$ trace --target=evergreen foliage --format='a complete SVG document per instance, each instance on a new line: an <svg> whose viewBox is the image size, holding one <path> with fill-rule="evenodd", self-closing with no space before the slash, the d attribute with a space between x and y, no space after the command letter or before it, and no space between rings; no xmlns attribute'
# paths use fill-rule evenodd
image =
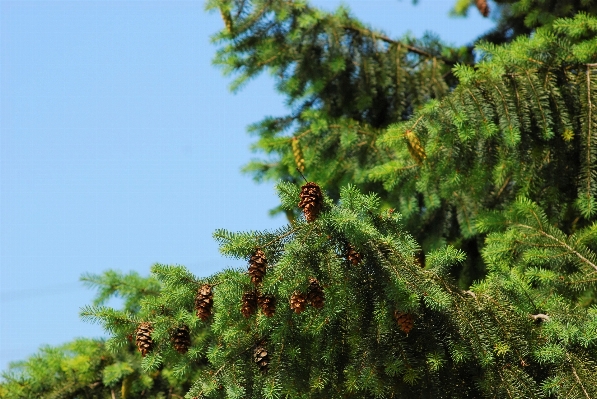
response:
<svg viewBox="0 0 597 399"><path fill-rule="evenodd" d="M223 254L249 262L259 247L270 265L257 288L246 270L226 270L205 280L196 279L180 266L155 265L151 271L163 286L158 295L142 302L140 314L154 325L156 349L144 358L142 365L148 373L167 365L183 376L192 363L202 360L206 366L191 388L188 397L325 398L424 397L466 398L471 397L594 397L597 374L597 307L586 305L586 290L594 288L597 257L587 244L595 234L594 224L568 236L552 225L536 203L521 197L507 213L492 213L478 220L476 228L489 233L483 255L489 271L487 277L464 292L450 275L450 270L467 256L450 245L427 254L425 268L417 260L418 244L403 228L399 213L380 209L380 199L376 194L362 195L355 186L342 188L338 205L326 198L322 214L312 223L301 217L293 224L274 232L231 233L222 230L215 233ZM125 313L107 313L103 307L88 307L83 313L114 331L113 341L125 341L140 319L131 320L118 329L113 322L127 318ZM259 311L246 317L240 312L245 291L276 297L279 304L272 316ZM213 320L204 323L195 316L193 300L197 287L207 283L214 287ZM298 315L288 303L295 292L308 292L315 279L326 297L322 307L311 306ZM183 321L193 330L193 345L186 356L173 350L168 331ZM296 208L300 189L291 183L279 183L281 205L288 210ZM363 256L357 266L347 258L347 243ZM396 320L404 314L410 315L408 328Z"/></svg>
<svg viewBox="0 0 597 399"><path fill-rule="evenodd" d="M449 69L456 63L471 60L466 48L456 49L443 46L436 38L426 37L421 40L408 37L397 41L369 28L351 16L347 9L341 7L334 15L311 7L304 1L208 1L208 9L219 8L230 26L213 39L223 45L216 55L215 64L223 67L224 72L238 75L232 86L234 90L266 69L276 78L278 90L285 95L292 111L290 115L267 118L249 129L260 137L255 147L278 158L274 164L268 160L253 162L245 168L259 178L280 179L298 181L295 167L307 168L311 180L324 185L333 197L337 199L339 187L362 179L359 171L365 165L385 159L386 153L371 150L377 136L390 123L405 119L430 99L444 96L456 82ZM367 189L378 191L379 186L374 184ZM314 165L326 164L325 168Z"/></svg>
<svg viewBox="0 0 597 399"><path fill-rule="evenodd" d="M594 215L594 136L597 115L588 104L595 104L596 55L597 42L593 17L577 10L593 10L594 6L569 4L565 10L575 10L575 18L529 23L528 29L543 25L530 36L510 37L511 44L498 46L486 41L477 45L475 55L481 61L472 66L473 52L469 48L453 49L429 38L419 41L407 37L396 41L359 23L342 7L334 15L310 8L301 1L208 1L208 8L217 8L230 17L231 27L214 38L223 45L215 59L228 73L237 73L236 85L267 69L276 78L278 90L287 96L292 114L263 120L249 129L260 137L253 147L267 157L245 167L257 178L300 182L297 167L324 187L331 198L337 201L339 188L351 182L365 192L379 193L387 207L396 207L405 219L406 226L427 252L449 243L467 252L469 258L457 273L463 288L484 275L484 265L480 255L483 239L474 228L475 216L487 209L504 209L520 194L540 203L552 220L571 233L578 221L582 225ZM552 3L525 4L521 1L503 9L503 24L511 14L551 12Z"/></svg>
<svg viewBox="0 0 597 399"><path fill-rule="evenodd" d="M265 69L275 74L278 89L287 96L291 114L262 121L251 128L259 137L255 147L268 157L246 167L259 179L278 179L279 209L289 215L289 224L275 231L230 232L218 229L214 234L223 255L247 261L246 269L227 269L203 279L180 266L154 264L149 278L112 272L82 278L99 292L96 301L82 310L82 317L102 324L112 337L105 342L77 341L62 348L46 349L35 359L11 367L0 387L1 397L109 397L116 387L150 397L176 395L197 398L597 398L597 213L596 209L597 57L597 12L591 2L571 0L562 2L496 1L499 26L473 49L447 47L434 38L394 40L363 25L342 8L331 15L300 1L263 0L209 0L207 8L220 10L226 28L214 38L221 46L215 61L237 76L234 89ZM125 299L122 310L106 307L106 300L116 295ZM72 362L85 362L80 376L69 372ZM472 1L458 1L455 12L463 14ZM304 172L311 182L299 187L299 172Z"/></svg>
<svg viewBox="0 0 597 399"><path fill-rule="evenodd" d="M182 397L190 387L190 382L177 376L173 369L166 367L148 374L143 371L141 358L138 353L132 336L126 336L124 340L114 347L114 340L107 342L100 340L81 338L57 347L44 347L27 360L13 363L2 374L2 382L0 386L0 397L8 399L38 398L51 399L75 398L80 399L137 398L164 399L178 395ZM122 298L124 307L120 312L136 318L141 308L141 301L159 294L160 288L159 281L152 277L142 277L133 272L126 274L110 270L100 275L85 274L82 279L86 284L98 290L94 303L98 310L108 300L113 297ZM116 311L106 309L106 314L116 314ZM196 371L201 365L193 365Z"/></svg>

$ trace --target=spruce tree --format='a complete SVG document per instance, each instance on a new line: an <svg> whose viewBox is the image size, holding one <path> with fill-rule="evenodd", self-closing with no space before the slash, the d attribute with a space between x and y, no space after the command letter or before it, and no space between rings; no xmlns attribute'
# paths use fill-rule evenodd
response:
<svg viewBox="0 0 597 399"><path fill-rule="evenodd" d="M255 146L269 156L246 167L259 179L276 179L281 208L289 217L289 224L275 231L236 233L218 229L214 234L223 255L247 261L244 269L227 269L206 278L196 277L183 266L153 265L149 280L112 273L84 278L99 289L98 301L82 310L83 317L102 323L112 336L104 345L114 356L129 357L93 368L105 374L96 397L105 397L112 386L126 386L129 374L166 380L170 390L183 388L189 398L597 398L597 254L595 139L597 128L597 20L592 2L498 2L499 26L474 48L449 48L434 38L395 40L361 24L343 8L334 14L322 12L301 1L212 0L207 7L221 12L225 28L214 39L222 45L215 60L237 76L234 88L265 69L273 73L291 108L291 115L267 119L251 127L260 138ZM5 377L0 393L15 392L26 373ZM105 307L105 300L116 293L128 298L122 310ZM159 382L144 387L139 381L137 392L165 392ZM471 1L457 3L455 11L463 13Z"/></svg>

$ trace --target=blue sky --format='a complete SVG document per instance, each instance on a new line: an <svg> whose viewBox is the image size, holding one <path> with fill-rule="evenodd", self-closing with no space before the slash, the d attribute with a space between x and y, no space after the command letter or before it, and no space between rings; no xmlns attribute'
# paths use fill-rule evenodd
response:
<svg viewBox="0 0 597 399"><path fill-rule="evenodd" d="M246 126L267 116L284 114L284 99L273 91L273 80L266 75L254 80L234 95L227 90L231 80L210 64L216 49L208 38L223 26L219 14L206 14L202 1L19 1L0 1L0 370L5 370L9 362L26 358L44 344L58 345L80 336L105 336L100 327L80 321L79 308L91 302L94 293L77 281L84 272L99 273L107 269L134 270L146 276L152 263L183 264L200 277L239 263L220 256L211 235L217 227L232 230L257 230L280 227L286 220L268 217L268 210L278 205L272 184L256 184L239 169L253 157L249 149L252 139L246 132ZM417 6L406 0L354 0L345 2L360 19L396 38L409 31L418 38L428 29L448 42L464 45L493 25L473 11L467 20L447 18L454 0L439 1L421 0ZM312 3L330 11L341 2L319 0Z"/></svg>

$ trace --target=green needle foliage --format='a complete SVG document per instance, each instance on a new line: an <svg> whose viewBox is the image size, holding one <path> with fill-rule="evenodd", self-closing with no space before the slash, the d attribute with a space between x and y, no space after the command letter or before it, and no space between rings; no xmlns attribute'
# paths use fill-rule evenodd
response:
<svg viewBox="0 0 597 399"><path fill-rule="evenodd" d="M129 336L119 345L114 345L114 340L107 341L81 338L57 347L44 347L27 360L13 363L2 374L2 382L0 386L0 397L8 399L39 398L56 399L75 398L80 399L137 398L166 399L178 394L180 398L190 389L190 381L178 377L172 368L165 368L149 373L143 371L141 359L134 344L133 336ZM145 278L135 273L124 274L111 270L99 275L87 274L81 278L88 285L98 290L94 303L94 309L99 309L110 298L117 297L123 300L124 306L120 312L137 318L141 309L140 301L159 294L160 290L159 281L153 277ZM120 314L115 309L109 309L108 314Z"/></svg>
<svg viewBox="0 0 597 399"><path fill-rule="evenodd" d="M331 15L300 1L264 0L209 0L206 8L220 10L226 28L213 39L220 45L215 62L235 77L234 90L266 69L275 77L278 90L287 96L290 115L267 118L250 128L259 137L254 147L263 157L245 168L258 179L276 179L281 211L289 215L289 224L275 231L229 232L221 229L213 233L223 255L248 261L248 268L224 270L206 278L196 277L183 266L153 265L149 279L110 271L100 276L84 276L83 281L99 290L95 303L82 309L82 317L102 324L112 337L104 343L79 342L43 352L38 359L52 365L39 370L35 361L13 366L0 386L0 395L12 398L51 393L56 397L105 397L119 387L140 397L243 398L597 398L597 164L597 10L591 1L498 1L490 4L499 26L474 47L452 48L433 38L395 40L358 22L344 7ZM299 170L321 186L325 195L320 199L312 183L301 189ZM88 359L77 378L66 371L74 359ZM483 1L456 3L455 12L463 15L472 3L484 11ZM113 295L125 299L122 310L105 306Z"/></svg>
<svg viewBox="0 0 597 399"><path fill-rule="evenodd" d="M340 187L351 182L361 182L360 171L363 166L386 159L387 153L372 150L376 137L391 123L408 118L414 110L431 99L443 97L456 82L450 68L458 62L471 62L471 57L466 48L446 48L437 38L426 37L421 40L407 37L398 41L369 28L354 18L342 7L333 15L311 7L304 1L208 1L208 9L220 9L228 28L214 37L214 42L223 44L216 54L215 64L221 66L225 73L238 75L231 88L235 89L266 69L276 78L278 90L286 96L291 113L285 116L266 118L249 129L260 138L255 147L275 158L252 162L246 169L260 179L297 179L295 157L292 150L293 137L302 151L310 178L325 185L336 200ZM325 163L327 167L314 167Z"/></svg>
<svg viewBox="0 0 597 399"><path fill-rule="evenodd" d="M256 178L300 182L297 168L326 188L329 197L337 201L340 187L354 183L365 192L377 192L387 207L396 208L404 216L406 225L426 252L450 244L467 252L467 260L455 274L464 288L483 276L485 268L480 253L484 238L475 230L475 217L486 210L507 208L517 196L526 196L542 205L552 222L570 233L587 223L595 215L594 136L597 121L595 89L597 40L594 16L578 10L596 11L591 4L568 4L566 14L574 18L529 23L527 30L539 26L530 37L511 30L508 44L499 46L483 40L474 48L454 49L430 38L395 40L360 23L341 7L334 15L314 9L300 1L208 1L208 8L220 8L228 27L213 39L222 44L215 63L237 76L235 86L267 69L276 79L278 90L286 96L292 112L285 116L267 118L249 129L259 137L253 148L265 157L246 166ZM501 23L510 24L508 17L550 12L552 4L518 2L501 8Z"/></svg>
<svg viewBox="0 0 597 399"><path fill-rule="evenodd" d="M222 230L213 233L224 255L248 261L258 248L265 254L268 266L262 282L254 285L246 270L225 270L203 281L194 277L184 267L155 265L151 273L161 284L160 294L142 301L138 319L101 307L87 307L83 316L102 322L113 334L112 342L124 342L142 320L153 324L154 349L143 359L142 366L149 373L167 366L181 376L193 365L201 362L205 365L186 397L237 398L338 398L431 397L461 398L480 397L568 397L589 398L597 396L595 382L597 378L597 307L586 305L586 291L594 288L597 272L597 257L586 243L594 240L595 225L587 226L569 237L550 223L537 204L521 197L507 213L489 214L477 221L477 229L490 233L482 254L489 274L467 290L460 289L449 271L465 260L466 254L448 245L427 254L425 268L416 259L421 247L404 229L399 213L381 209L381 200L376 194L362 195L355 186L343 187L337 204L326 198L322 212L313 223L299 217L295 223L273 232L232 233ZM198 288L205 283L213 285L214 305L212 318L204 322L196 318L193 300ZM301 313L294 312L289 303L297 292L308 294L314 278L323 289L324 307L309 306ZM270 318L262 308L243 316L243 294L249 292L275 297L278 305ZM185 356L175 353L169 331L184 322L194 331L192 347ZM292 183L279 183L278 188L283 209L295 210L300 189ZM407 329L396 321L396 314L409 314L414 327ZM255 352L267 350L266 366L256 364ZM348 247L361 254L358 262L350 262Z"/></svg>

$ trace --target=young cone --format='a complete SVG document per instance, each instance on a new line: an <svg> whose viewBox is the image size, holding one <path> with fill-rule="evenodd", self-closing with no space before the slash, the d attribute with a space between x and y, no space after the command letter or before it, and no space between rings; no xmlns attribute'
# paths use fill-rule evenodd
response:
<svg viewBox="0 0 597 399"><path fill-rule="evenodd" d="M257 285L261 283L266 272L267 265L267 261L264 253L261 249L257 249L255 253L251 257L249 261L249 265L248 272L254 285Z"/></svg>
<svg viewBox="0 0 597 399"><path fill-rule="evenodd" d="M184 325L175 329L172 335L172 342L174 347L176 351L182 354L186 353L191 344L191 340L190 333L188 326Z"/></svg>
<svg viewBox="0 0 597 399"><path fill-rule="evenodd" d="M268 317L272 317L274 315L275 311L276 303L276 299L274 296L270 295L260 295L258 298L258 303L261 308L262 312Z"/></svg>
<svg viewBox="0 0 597 399"><path fill-rule="evenodd" d="M407 141L407 147L409 151L411 156L417 164L421 165L426 158L426 154L424 149L421 144L419 139L413 131L407 130L405 133L405 137Z"/></svg>
<svg viewBox="0 0 597 399"><path fill-rule="evenodd" d="M301 173L304 172L305 167L305 163L302 152L299 142L299 141L296 137L292 139L292 146L293 154L297 168Z"/></svg>
<svg viewBox="0 0 597 399"><path fill-rule="evenodd" d="M212 286L208 284L203 284L198 290L195 300L195 305L196 313L199 319L206 321L210 317L213 305L213 297Z"/></svg>
<svg viewBox="0 0 597 399"><path fill-rule="evenodd" d="M321 210L323 203L323 195L320 187L316 183L312 182L309 182L302 186L300 196L301 201L297 204L303 211L306 219L309 223L315 220Z"/></svg>
<svg viewBox="0 0 597 399"><path fill-rule="evenodd" d="M143 322L138 325L136 331L136 345L144 358L153 348L153 341L151 337L151 334L153 330L152 324L149 322Z"/></svg>
<svg viewBox="0 0 597 399"><path fill-rule="evenodd" d="M313 307L317 309L321 309L324 305L324 294L323 289L316 278L311 277L309 280L310 283L307 294L307 300Z"/></svg>
<svg viewBox="0 0 597 399"><path fill-rule="evenodd" d="M254 349L253 358L254 362L256 363L259 368L261 372L266 372L268 368L269 362L269 355L267 350L264 346L260 345Z"/></svg>
<svg viewBox="0 0 597 399"><path fill-rule="evenodd" d="M412 329L414 325L414 318L412 314L408 313L401 312L397 310L393 313L397 323L402 331L406 334L408 334Z"/></svg>
<svg viewBox="0 0 597 399"><path fill-rule="evenodd" d="M303 293L296 291L292 294L292 295L290 299L290 307L294 312L298 314L302 313L305 309L307 304L307 297Z"/></svg>
<svg viewBox="0 0 597 399"><path fill-rule="evenodd" d="M242 301L241 312L245 318L249 318L257 309L258 303L256 292L252 291L251 292L247 292L243 294Z"/></svg>

